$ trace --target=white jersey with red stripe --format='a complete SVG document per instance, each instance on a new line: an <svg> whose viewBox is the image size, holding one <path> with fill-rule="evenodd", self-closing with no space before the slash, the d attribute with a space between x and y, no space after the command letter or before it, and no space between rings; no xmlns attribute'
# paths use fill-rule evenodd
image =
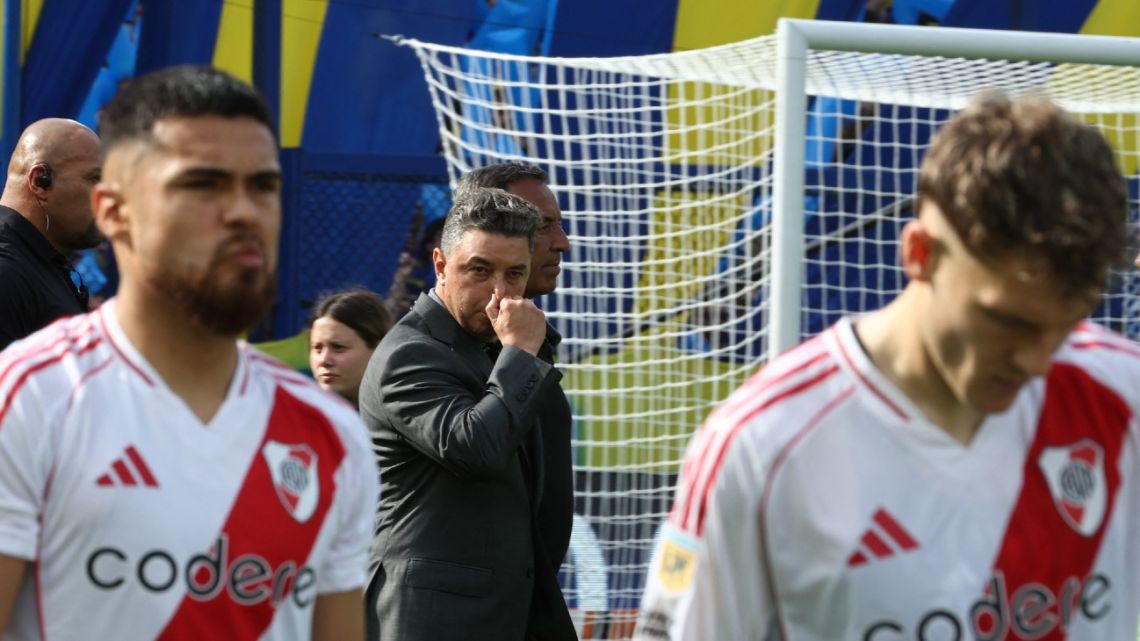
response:
<svg viewBox="0 0 1140 641"><path fill-rule="evenodd" d="M312 381L242 343L234 378L216 415L205 425L165 383L122 333L112 300L91 314L61 320L0 353L0 554L31 561L3 639L242 639L309 639L316 596L361 588L365 581L378 479L362 423L351 406L319 389Z"/></svg>
<svg viewBox="0 0 1140 641"><path fill-rule="evenodd" d="M738 390L710 416L689 445L671 513L658 538L639 617L636 639L831 641L943 641L1035 639L1085 641L1136 640L1140 590L1140 456L1136 413L1140 397L1140 346L1092 324L1082 323L1057 353L1048 375L1027 384L1008 411L988 417L967 447L933 424L870 363L847 320L775 361Z"/></svg>

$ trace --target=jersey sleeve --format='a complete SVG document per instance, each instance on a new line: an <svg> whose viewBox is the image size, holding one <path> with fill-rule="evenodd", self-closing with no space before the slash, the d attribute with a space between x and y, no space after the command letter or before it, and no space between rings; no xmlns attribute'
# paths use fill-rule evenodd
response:
<svg viewBox="0 0 1140 641"><path fill-rule="evenodd" d="M1070 336L1068 342L1055 356L1055 360L1071 363L1088 372L1096 381L1115 392L1129 409L1133 418L1129 424L1135 438L1140 430L1140 343L1088 321L1082 321Z"/></svg>
<svg viewBox="0 0 1140 641"><path fill-rule="evenodd" d="M365 428L355 415L349 423L341 427L342 434L347 433L346 442L347 449L345 461L338 473L338 519L336 532L318 575L317 590L319 594L335 593L363 587L367 579L368 556L372 539L372 526L378 499L378 474L365 437Z"/></svg>
<svg viewBox="0 0 1140 641"><path fill-rule="evenodd" d="M44 403L37 397L34 385L23 381L25 367L13 362L10 351L7 358L0 358L0 463L0 554L30 560L36 559L40 529L40 518L50 477L52 460L48 422L43 414Z"/></svg>
<svg viewBox="0 0 1140 641"><path fill-rule="evenodd" d="M715 431L697 434L687 453L671 514L660 530L649 569L634 638L639 641L715 639L727 641L768 639L773 622L773 612L767 583L758 511L762 487L761 462L750 456L742 443L724 444ZM719 448L725 448L720 466L715 464Z"/></svg>

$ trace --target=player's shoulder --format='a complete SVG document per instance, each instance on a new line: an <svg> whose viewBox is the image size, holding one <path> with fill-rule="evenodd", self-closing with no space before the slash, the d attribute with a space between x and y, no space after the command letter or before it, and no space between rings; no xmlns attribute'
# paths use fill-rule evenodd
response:
<svg viewBox="0 0 1140 641"><path fill-rule="evenodd" d="M1140 344L1128 338L1090 321L1082 321L1070 335L1055 356L1054 361L1071 365L1082 369L1095 377L1112 374L1130 377L1140 377Z"/></svg>
<svg viewBox="0 0 1140 641"><path fill-rule="evenodd" d="M759 429L767 429L786 424L785 415L798 413L804 404L817 405L835 393L835 375L840 373L839 360L827 334L812 338L762 367L728 397L709 417L710 424L717 429L738 429L743 426Z"/></svg>
<svg viewBox="0 0 1140 641"><path fill-rule="evenodd" d="M57 418L68 411L79 389L97 379L98 375L114 368L115 357L107 339L98 326L96 313L61 319L34 333L9 345L0 355L0 425L8 424L9 418L22 416L27 425L50 427L63 424Z"/></svg>
<svg viewBox="0 0 1140 641"><path fill-rule="evenodd" d="M688 455L692 460L721 461L715 465L730 465L739 458L735 453L747 450L746 462L750 466L760 470L798 438L831 399L840 398L845 385L834 346L824 334L802 344L764 366L712 411L692 439Z"/></svg>
<svg viewBox="0 0 1140 641"><path fill-rule="evenodd" d="M1140 368L1140 344L1124 336L1091 321L1081 321L1069 336L1059 354L1061 358L1079 363L1085 360L1110 360L1125 363L1133 363L1132 367Z"/></svg>
<svg viewBox="0 0 1140 641"><path fill-rule="evenodd" d="M268 384L274 389L280 389L297 401L309 407L325 418L337 431L340 436L356 446L368 447L363 426L357 410L341 397L322 389L312 379L253 346L243 342L241 348L248 363L250 378L256 383Z"/></svg>
<svg viewBox="0 0 1140 641"><path fill-rule="evenodd" d="M247 360L251 377L264 378L296 389L319 388L313 380L275 357L261 350L248 342L243 341L239 343L239 348Z"/></svg>
<svg viewBox="0 0 1140 641"><path fill-rule="evenodd" d="M112 350L107 337L101 326L98 311L59 319L30 335L12 343L0 353L0 395L7 396L26 386L30 382L41 384L46 381L67 385L88 376L93 368L100 367L110 358Z"/></svg>
<svg viewBox="0 0 1140 641"><path fill-rule="evenodd" d="M1054 357L1054 363L1059 363L1078 370L1104 387L1115 390L1125 398L1135 397L1140 391L1140 344L1093 322L1085 321L1078 324Z"/></svg>

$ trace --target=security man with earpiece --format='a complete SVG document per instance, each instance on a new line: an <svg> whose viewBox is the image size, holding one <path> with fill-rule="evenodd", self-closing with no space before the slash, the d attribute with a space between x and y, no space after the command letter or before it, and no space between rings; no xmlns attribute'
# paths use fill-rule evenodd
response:
<svg viewBox="0 0 1140 641"><path fill-rule="evenodd" d="M7 177L0 200L0 349L62 317L88 311L87 291L77 273L70 266L71 253L96 246L103 238L94 224L91 193L101 174L99 139L92 130L73 120L51 118L35 122L23 131L9 162Z"/></svg>

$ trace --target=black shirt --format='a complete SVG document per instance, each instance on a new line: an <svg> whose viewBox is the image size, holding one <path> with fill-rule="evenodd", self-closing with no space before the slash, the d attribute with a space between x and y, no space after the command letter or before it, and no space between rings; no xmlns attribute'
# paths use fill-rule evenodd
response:
<svg viewBox="0 0 1140 641"><path fill-rule="evenodd" d="M0 205L0 349L46 326L58 318L88 311L86 296L73 284L68 258L57 251L39 231L16 211Z"/></svg>

